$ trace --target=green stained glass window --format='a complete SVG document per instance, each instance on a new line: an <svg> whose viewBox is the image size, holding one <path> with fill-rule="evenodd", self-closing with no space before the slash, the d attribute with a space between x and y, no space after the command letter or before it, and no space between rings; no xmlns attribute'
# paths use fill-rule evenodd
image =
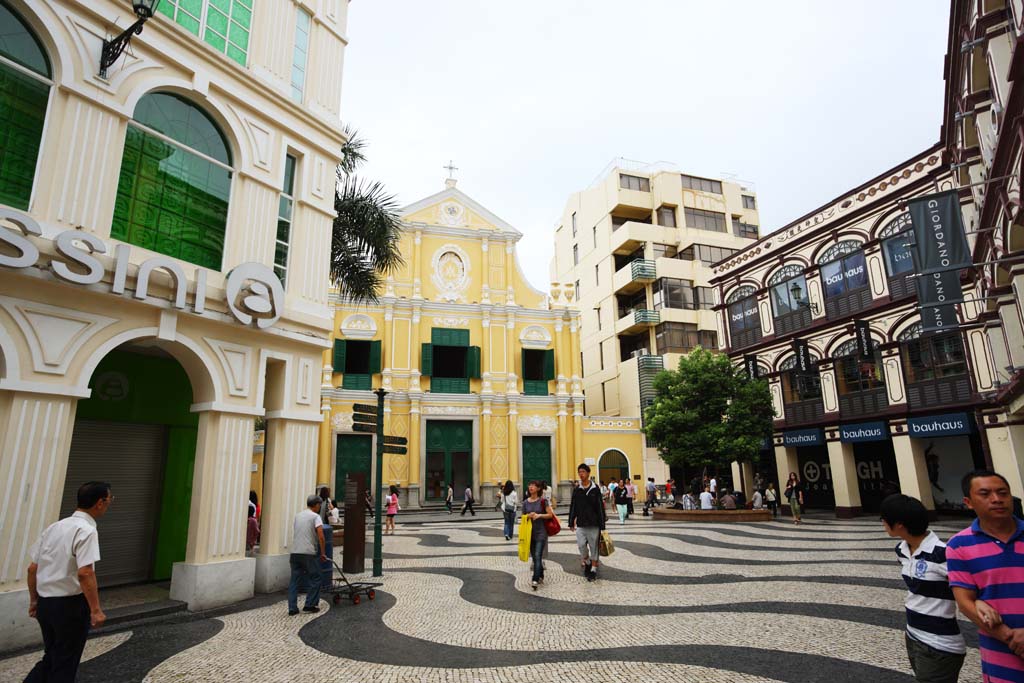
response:
<svg viewBox="0 0 1024 683"><path fill-rule="evenodd" d="M214 270L220 270L222 258L232 173L230 151L218 128L202 110L178 96L165 93L154 93L141 98L127 131L111 233L113 238Z"/></svg>
<svg viewBox="0 0 1024 683"><path fill-rule="evenodd" d="M158 11L167 16L217 50L243 66L247 64L247 54L252 17L252 0L163 0L158 6Z"/></svg>
<svg viewBox="0 0 1024 683"><path fill-rule="evenodd" d="M37 38L15 12L4 3L0 2L0 95L0 119L4 124L0 129L0 203L22 209L28 208L46 113L50 86L49 81L51 74L49 61Z"/></svg>
<svg viewBox="0 0 1024 683"><path fill-rule="evenodd" d="M285 161L285 168L282 192L279 198L279 208L275 248L274 267L275 273L280 279L282 284L286 284L286 279L288 264L288 255L290 243L290 231L293 219L294 199L294 185L297 161L295 157L286 154Z"/></svg>

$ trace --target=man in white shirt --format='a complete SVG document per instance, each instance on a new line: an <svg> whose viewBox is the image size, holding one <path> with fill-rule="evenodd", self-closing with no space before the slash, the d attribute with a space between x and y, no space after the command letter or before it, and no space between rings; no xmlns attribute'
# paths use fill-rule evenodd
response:
<svg viewBox="0 0 1024 683"><path fill-rule="evenodd" d="M77 490L77 509L72 515L49 526L30 550L31 563L28 568L27 579L30 597L29 615L39 621L44 643L44 656L27 675L26 683L74 681L90 627L102 626L106 618L100 606L94 565L100 558L96 520L105 514L113 500L110 484L100 482L87 482Z"/></svg>
<svg viewBox="0 0 1024 683"><path fill-rule="evenodd" d="M292 542L290 557L291 576L288 591L288 612L290 616L298 614L297 598L299 583L304 580L307 590L303 612L317 612L321 585L320 561L326 561L325 541L322 518L319 513L323 501L318 495L312 495L307 498L307 509L300 512L294 517Z"/></svg>
<svg viewBox="0 0 1024 683"><path fill-rule="evenodd" d="M710 478L709 486L710 492L713 498L717 496L717 481L715 477Z"/></svg>
<svg viewBox="0 0 1024 683"><path fill-rule="evenodd" d="M714 499L713 495L710 490L710 487L706 487L704 491L700 495L700 504L701 510L712 510L714 507L713 503Z"/></svg>

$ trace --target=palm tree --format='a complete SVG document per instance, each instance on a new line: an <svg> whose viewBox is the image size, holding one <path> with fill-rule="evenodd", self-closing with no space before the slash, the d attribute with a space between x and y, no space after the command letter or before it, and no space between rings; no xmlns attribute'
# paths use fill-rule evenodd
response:
<svg viewBox="0 0 1024 683"><path fill-rule="evenodd" d="M348 141L341 147L342 159L336 170L337 178L330 264L330 276L343 296L358 302L376 302L378 292L386 276L405 264L400 251L401 225L395 196L387 192L380 182L362 180L355 175L355 170L367 159L363 153L365 143L356 131L346 126L343 131Z"/></svg>

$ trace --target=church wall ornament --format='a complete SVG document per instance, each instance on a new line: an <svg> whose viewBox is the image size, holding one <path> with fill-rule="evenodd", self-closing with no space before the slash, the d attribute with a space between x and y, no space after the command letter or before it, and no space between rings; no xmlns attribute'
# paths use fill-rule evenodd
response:
<svg viewBox="0 0 1024 683"><path fill-rule="evenodd" d="M555 417L539 415L523 415L518 418L517 425L520 433L527 434L552 434L556 432L558 423Z"/></svg>
<svg viewBox="0 0 1024 683"><path fill-rule="evenodd" d="M470 258L464 250L455 244L446 244L437 250L432 259L432 273L431 278L438 291L438 295L442 300L451 302L464 301L466 290L470 281Z"/></svg>
<svg viewBox="0 0 1024 683"><path fill-rule="evenodd" d="M346 317L340 327L340 331L345 339L371 339L376 335L377 327L375 320L371 316L363 314L354 314Z"/></svg>

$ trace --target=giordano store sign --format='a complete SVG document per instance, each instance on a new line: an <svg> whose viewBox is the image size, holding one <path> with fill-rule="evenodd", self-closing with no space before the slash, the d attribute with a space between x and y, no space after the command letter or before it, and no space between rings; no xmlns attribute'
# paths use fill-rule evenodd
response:
<svg viewBox="0 0 1024 683"><path fill-rule="evenodd" d="M279 279L270 268L258 263L243 263L229 272L225 281L225 303L232 317L241 324L262 329L270 328L280 319L284 302L284 289ZM50 261L49 268L58 279L75 285L95 285L101 283L107 272L95 254L110 254L109 246L95 235L79 230L66 230L52 239L54 250L69 262L79 266L73 271L67 263L56 260ZM16 225L20 230L0 229L0 241L14 249L15 255L0 254L0 265L16 270L39 267L40 251L28 236L43 238L43 233L37 222L28 215L6 207L0 207L0 218ZM172 307L188 311L187 298L190 284L182 264L168 257L158 256L143 261L138 266L133 294L135 300L148 301L149 280L155 270L167 272L173 282ZM117 244L113 250L114 268L110 292L125 295L132 248L126 244ZM208 270L196 268L191 290L193 295L192 312L202 314L206 311Z"/></svg>

